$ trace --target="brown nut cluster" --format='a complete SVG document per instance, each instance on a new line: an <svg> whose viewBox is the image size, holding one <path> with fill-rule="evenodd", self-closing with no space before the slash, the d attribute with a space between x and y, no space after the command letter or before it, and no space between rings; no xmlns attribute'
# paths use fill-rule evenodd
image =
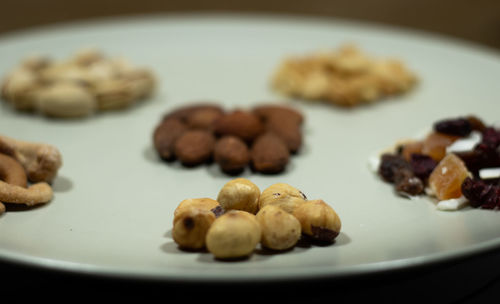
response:
<svg viewBox="0 0 500 304"><path fill-rule="evenodd" d="M60 153L57 148L47 144L23 141L0 135L0 214L6 211L6 206L2 203L19 204L23 204L28 206L32 206L37 204L46 203L52 199L53 195L52 187L49 185L56 176L59 169L62 165L62 158Z"/></svg>
<svg viewBox="0 0 500 304"><path fill-rule="evenodd" d="M219 105L212 103L198 103L177 108L163 116L162 120L155 128L153 135L153 141L154 147L160 157L167 161L179 160L183 165L191 167L214 161L225 174L236 175L241 173L248 167L257 172L271 174L283 172L290 161L290 157L299 151L303 143L302 126L304 118L301 112L287 106L270 104L258 105L249 110L238 109L226 111Z"/></svg>
<svg viewBox="0 0 500 304"><path fill-rule="evenodd" d="M292 249L304 236L306 240L318 241L324 243L333 243L341 230L341 221L334 209L322 200L308 200L302 192L294 187L284 183L279 183L272 185L261 192L257 185L244 178L237 178L226 183L220 190L216 201L208 198L196 199L188 199L181 202L174 212L174 222L172 232L173 238L180 248L190 250L200 250L205 248L217 258L222 260L246 258L252 254L260 243L262 248L279 252Z"/></svg>

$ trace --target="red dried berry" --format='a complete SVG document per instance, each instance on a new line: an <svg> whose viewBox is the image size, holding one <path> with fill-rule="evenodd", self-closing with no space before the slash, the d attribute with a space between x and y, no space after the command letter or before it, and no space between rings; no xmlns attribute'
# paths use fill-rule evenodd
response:
<svg viewBox="0 0 500 304"><path fill-rule="evenodd" d="M424 180L428 178L434 169L437 165L438 164L434 159L427 155L415 153L411 155L410 164L412 168L412 170L416 176Z"/></svg>
<svg viewBox="0 0 500 304"><path fill-rule="evenodd" d="M483 180L468 178L466 178L462 184L461 189L462 193L469 201L471 206L475 208L492 209L496 209L500 208L500 186L487 183Z"/></svg>
<svg viewBox="0 0 500 304"><path fill-rule="evenodd" d="M472 126L469 120L465 118L458 118L454 119L447 119L439 121L434 124L434 130L438 132L450 135L461 136L461 137L468 136L472 130Z"/></svg>

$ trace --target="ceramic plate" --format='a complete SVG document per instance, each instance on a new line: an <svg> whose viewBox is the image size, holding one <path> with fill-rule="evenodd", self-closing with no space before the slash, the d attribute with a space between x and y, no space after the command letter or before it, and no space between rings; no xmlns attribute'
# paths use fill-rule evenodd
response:
<svg viewBox="0 0 500 304"><path fill-rule="evenodd" d="M391 144L397 139L412 136L438 119L473 113L490 123L498 119L500 94L497 83L500 78L500 56L495 52L449 39L380 26L335 20L302 19L293 17L220 15L160 15L127 19L115 19L63 25L13 33L0 38L0 71L5 72L15 66L26 55L37 53L63 59L84 47L96 47L113 56L123 56L135 63L154 68L159 80L159 87L154 98L128 110L99 114L83 120L52 120L40 116L18 113L3 103L0 114L0 133L20 139L50 143L60 148L64 163L54 184L55 197L49 204L28 210L12 210L0 216L0 256L3 260L62 270L127 277L193 281L298 279L360 275L427 264L478 253L500 246L500 213L492 211L467 208L457 212L438 212L435 204L425 199L409 200L395 195L391 186L380 181L368 168L368 159L372 153ZM201 100L218 100L225 108L249 107L259 102L272 101L289 103L303 111L306 117L304 146L283 174L272 176L245 171L242 176L251 180L262 189L276 182L288 183L302 190L310 199L321 198L335 208L342 220L342 230L335 244L328 246L302 246L281 254L267 254L259 250L247 260L221 263L205 252L197 253L180 251L172 240L171 229L174 209L182 199L197 197L216 197L219 189L232 178L220 173L216 165L186 169L177 164L167 164L159 160L152 146L152 131L164 113L184 103ZM338 47L344 43L353 43L375 56L400 58L419 75L421 82L412 93L368 106L347 110L323 104L311 104L299 101L287 101L269 89L269 79L276 66L285 56Z"/></svg>

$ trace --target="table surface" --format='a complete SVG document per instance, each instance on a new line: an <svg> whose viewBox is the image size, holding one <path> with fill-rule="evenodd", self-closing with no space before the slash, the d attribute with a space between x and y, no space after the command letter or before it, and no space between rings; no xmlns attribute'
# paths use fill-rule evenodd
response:
<svg viewBox="0 0 500 304"><path fill-rule="evenodd" d="M259 300L263 294L274 292L279 289L284 299L306 300L310 301L332 299L337 301L377 299L389 302L416 300L428 303L483 303L492 298L500 287L500 261L500 249L482 255L403 272L388 273L382 276L355 278L344 280L329 280L298 282L277 282L272 284L232 285L209 285L150 282L98 277L69 273L62 273L0 262L2 290L16 293L33 289L49 291L56 289L81 291L86 290L120 292L130 291L168 294L169 298L183 298L190 295L193 288L206 295L225 293L225 298L236 300L244 291L246 299ZM324 1L312 0L307 2L278 0L273 2L258 0L244 2L230 1L161 1L157 0L127 1L100 0L72 1L70 6L64 0L5 0L0 15L0 34L17 30L49 24L100 17L136 14L205 11L227 11L301 14L375 22L439 33L467 40L500 50L500 1L481 0L472 2L463 0L421 1L403 1L390 0L368 1L355 0L345 1ZM248 292L249 289L260 292Z"/></svg>

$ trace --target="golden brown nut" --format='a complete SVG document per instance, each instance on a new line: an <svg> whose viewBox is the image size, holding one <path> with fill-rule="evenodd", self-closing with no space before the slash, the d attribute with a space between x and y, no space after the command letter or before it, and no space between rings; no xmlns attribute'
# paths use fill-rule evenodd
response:
<svg viewBox="0 0 500 304"><path fill-rule="evenodd" d="M205 240L207 231L222 210L218 202L209 198L184 199L174 211L174 216L172 234L174 241L178 244L180 248L192 250L198 250L205 247Z"/></svg>
<svg viewBox="0 0 500 304"><path fill-rule="evenodd" d="M205 237L208 230L216 218L215 214L209 210L206 210L198 208L189 208L187 209L182 209L174 219L172 234L174 241L178 244L180 248L195 250L201 249L205 247Z"/></svg>
<svg viewBox="0 0 500 304"><path fill-rule="evenodd" d="M285 250L291 248L297 243L301 236L301 226L299 221L293 215L274 205L267 205L257 213L256 217L259 222L262 232L261 239L261 243L264 247L275 250Z"/></svg>
<svg viewBox="0 0 500 304"><path fill-rule="evenodd" d="M278 206L282 208L287 212L292 213L300 205L306 202L307 198L300 190L288 184L284 183L276 183L264 190L261 194L259 202L259 208L263 208L267 205L274 205Z"/></svg>
<svg viewBox="0 0 500 304"><path fill-rule="evenodd" d="M247 179L243 178L236 178L226 183L220 191L218 195L217 200L225 211L234 209L246 211L250 213L254 214L258 211L259 205L260 189L253 183Z"/></svg>
<svg viewBox="0 0 500 304"><path fill-rule="evenodd" d="M333 242L340 232L341 226L341 221L334 209L322 200L312 200L302 204L296 208L293 214L299 221L301 225L302 233L310 237L315 240L323 242Z"/></svg>
<svg viewBox="0 0 500 304"><path fill-rule="evenodd" d="M174 219L182 210L187 209L191 209L195 208L212 211L216 216L219 216L223 211L222 207L221 206L217 201L210 198L195 198L193 199L186 199L180 202L174 212Z"/></svg>
<svg viewBox="0 0 500 304"><path fill-rule="evenodd" d="M227 259L240 258L248 256L252 253L260 241L261 235L261 227L253 214L239 210L231 210L216 219L210 227L206 236L206 244L207 248L216 258L223 259Z"/></svg>

